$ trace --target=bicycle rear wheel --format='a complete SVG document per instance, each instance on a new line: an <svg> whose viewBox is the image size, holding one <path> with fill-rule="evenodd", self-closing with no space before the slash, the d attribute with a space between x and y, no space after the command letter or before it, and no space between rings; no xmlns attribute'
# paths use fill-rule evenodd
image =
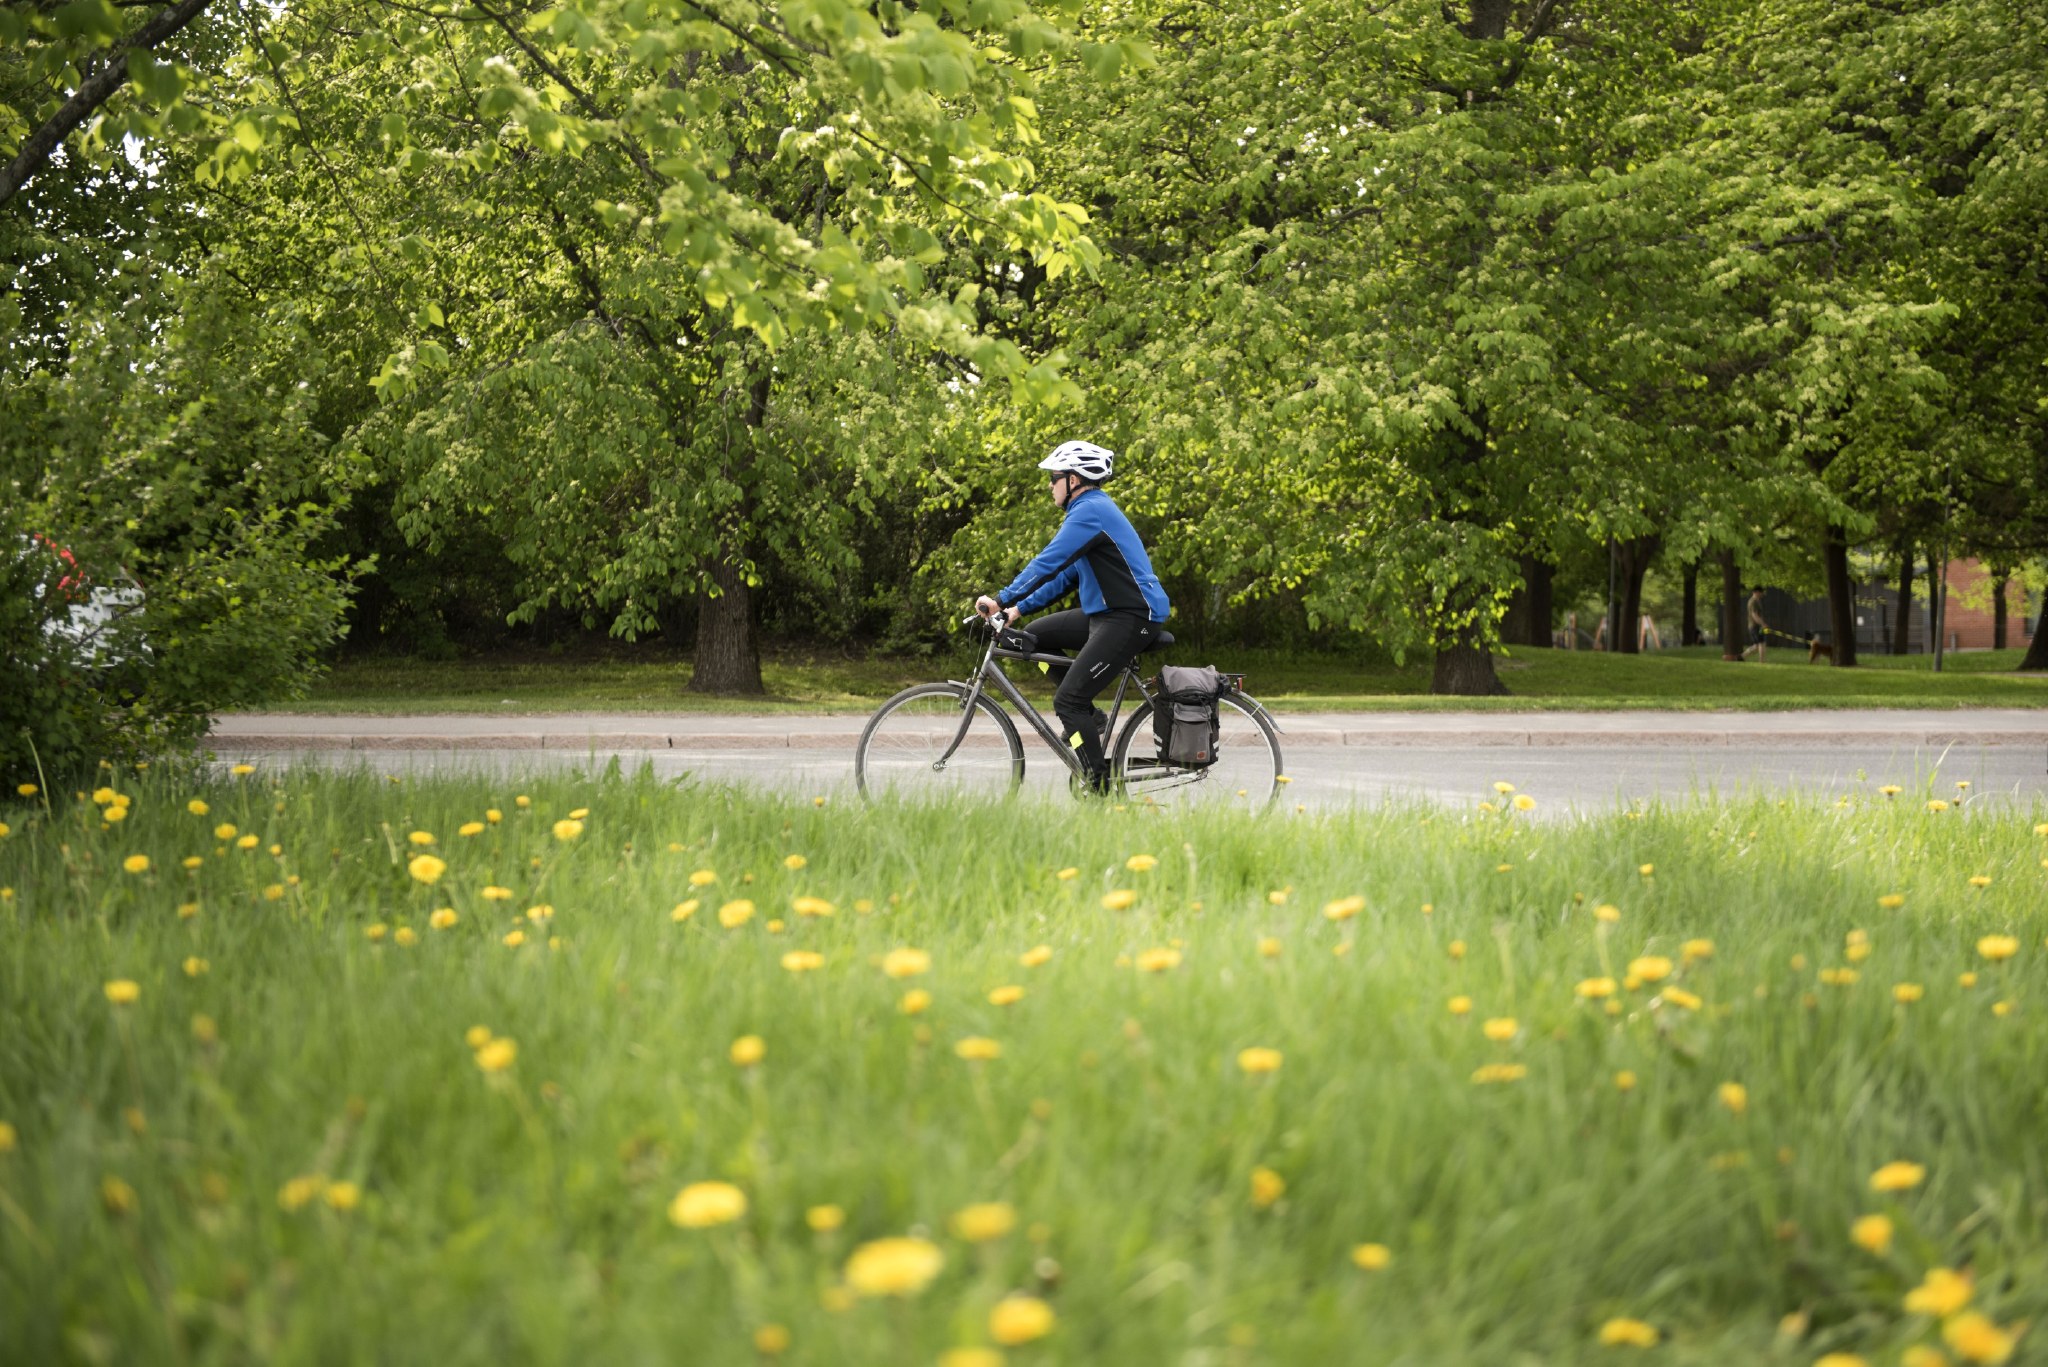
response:
<svg viewBox="0 0 2048 1367"><path fill-rule="evenodd" d="M958 732L969 693L963 685L943 682L911 686L883 703L865 727L857 746L855 762L857 784L864 797L995 797L1014 792L1024 777L1024 749L1013 722L985 693L976 698L976 713L958 747L948 756L944 753Z"/></svg>
<svg viewBox="0 0 2048 1367"><path fill-rule="evenodd" d="M1279 738L1261 710L1226 697L1219 700L1220 729L1216 761L1203 769L1177 765L1159 759L1152 721L1154 707L1150 700L1140 705L1117 737L1114 767L1128 800L1159 805L1234 805L1260 811L1278 794L1283 771Z"/></svg>

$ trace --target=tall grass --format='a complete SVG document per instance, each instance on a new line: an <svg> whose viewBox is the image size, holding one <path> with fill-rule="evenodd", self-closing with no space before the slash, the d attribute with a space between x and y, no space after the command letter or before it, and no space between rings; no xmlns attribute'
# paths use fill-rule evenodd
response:
<svg viewBox="0 0 2048 1367"><path fill-rule="evenodd" d="M1596 1342L1610 1319L1647 1321L1669 1362L1809 1362L1832 1350L1888 1361L1940 1331L1901 1303L1930 1267L1967 1270L1977 1307L2002 1326L2048 1313L2042 836L2014 809L1929 811L1924 800L1698 802L1565 822L1412 805L1254 818L1025 804L951 810L830 806L627 776L407 780L265 771L234 779L121 775L127 818L70 793L14 802L0 846L0 1122L0 1361L741 1362L779 1347L800 1363L935 1363L947 1349L989 1344L988 1312L1008 1292L1044 1298L1058 1325L1011 1362L1571 1362L1624 1353ZM939 1245L946 1265L921 1295L852 1298L840 1277L855 1245L909 1233ZM739 1187L748 1209L735 1223L680 1229L666 1214L680 1188L707 1179ZM1008 1202L1016 1229L972 1245L948 1221L972 1202ZM1652 955L1673 973L1590 999L1576 989ZM476 1025L517 1044L510 1067L486 1072L464 1034ZM1925 1165L1923 1184L1880 1195L1870 1176L1894 1159ZM1849 1225L1872 1212L1895 1221L1887 1253L1857 1247ZM892 979L882 956L908 946L930 954L929 972ZM736 1067L728 1049L745 1034L766 1044L758 1066ZM1241 1071L1247 1046L1280 1051L1277 1072ZM431 886L407 871L422 850L448 865ZM1258 1168L1286 1184L1269 1206L1252 1199ZM996 1040L1000 1058L958 1058L964 1037ZM1980 938L2015 935L2013 958L1983 958ZM843 1227L816 1233L807 1210L842 1207ZM1359 1243L1386 1245L1387 1267L1354 1266ZM757 913L729 929L718 910L743 898ZM831 916L796 915L796 897L829 900ZM822 968L789 971L790 950L818 952ZM1506 1081L1474 1081L1492 1063L1527 1069Z"/></svg>

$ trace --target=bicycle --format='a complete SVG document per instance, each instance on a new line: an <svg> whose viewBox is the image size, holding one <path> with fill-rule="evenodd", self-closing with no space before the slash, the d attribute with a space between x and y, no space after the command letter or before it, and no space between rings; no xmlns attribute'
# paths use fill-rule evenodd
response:
<svg viewBox="0 0 2048 1367"><path fill-rule="evenodd" d="M855 753L855 775L862 796L925 794L999 797L1017 791L1025 777L1025 749L1016 724L996 699L1004 698L1068 770L1070 784L1080 789L1080 759L1010 677L1000 662L1035 664L1046 672L1072 664L1066 656L1038 652L1031 634L970 615L963 624L985 628L989 639L978 667L968 678L912 685L884 702L865 726ZM1218 701L1221 727L1215 762L1202 766L1177 764L1160 756L1151 721L1160 702L1132 662L1120 676L1105 728L1114 791L1124 798L1155 804L1237 804L1260 810L1276 797L1283 775L1277 725L1259 702L1241 691L1241 676L1224 676L1229 686ZM1145 654L1174 644L1171 633L1161 631ZM1117 724L1128 696L1139 698L1119 732Z"/></svg>

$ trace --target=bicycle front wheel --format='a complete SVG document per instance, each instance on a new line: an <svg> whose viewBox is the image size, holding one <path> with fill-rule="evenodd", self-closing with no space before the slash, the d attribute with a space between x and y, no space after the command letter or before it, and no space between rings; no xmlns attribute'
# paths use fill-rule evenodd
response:
<svg viewBox="0 0 2048 1367"><path fill-rule="evenodd" d="M1013 792L1023 781L1025 756L1014 722L985 693L975 698L975 712L962 737L960 732L969 692L963 685L942 682L913 686L890 698L878 709L860 736L855 759L857 785L865 797L999 797Z"/></svg>
<svg viewBox="0 0 2048 1367"><path fill-rule="evenodd" d="M1283 771L1278 736L1259 708L1226 697L1219 699L1219 737L1214 764L1199 768L1174 764L1160 758L1153 725L1154 704L1149 700L1140 706L1118 735L1113 764L1129 800L1156 805L1234 805L1260 811L1277 796Z"/></svg>

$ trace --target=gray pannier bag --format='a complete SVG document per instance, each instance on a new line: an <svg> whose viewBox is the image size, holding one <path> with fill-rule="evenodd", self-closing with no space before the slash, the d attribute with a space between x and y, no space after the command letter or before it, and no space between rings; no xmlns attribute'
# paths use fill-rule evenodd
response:
<svg viewBox="0 0 2048 1367"><path fill-rule="evenodd" d="M1161 760L1179 765L1203 768L1216 762L1220 733L1219 698L1223 688L1222 677L1214 666L1188 667L1162 665L1158 679L1157 702L1153 720Z"/></svg>

